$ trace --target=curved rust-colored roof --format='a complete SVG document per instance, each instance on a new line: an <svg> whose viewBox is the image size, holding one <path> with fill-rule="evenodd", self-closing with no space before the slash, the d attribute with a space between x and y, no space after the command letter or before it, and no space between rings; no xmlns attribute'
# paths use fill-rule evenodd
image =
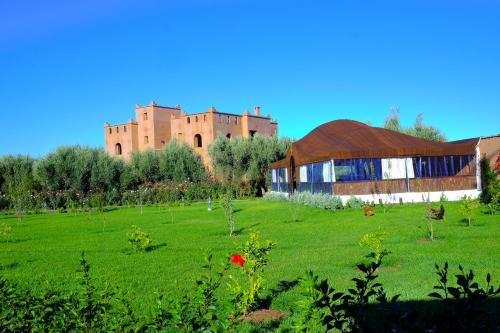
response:
<svg viewBox="0 0 500 333"><path fill-rule="evenodd" d="M285 159L273 163L273 167L280 167L289 165L289 160L293 156L296 165L332 159L342 159L371 157L373 158L394 157L461 155L474 154L478 138L469 139L451 142L438 142L422 139L379 127L373 127L357 121L343 119L333 121L320 125L305 136L291 145Z"/></svg>

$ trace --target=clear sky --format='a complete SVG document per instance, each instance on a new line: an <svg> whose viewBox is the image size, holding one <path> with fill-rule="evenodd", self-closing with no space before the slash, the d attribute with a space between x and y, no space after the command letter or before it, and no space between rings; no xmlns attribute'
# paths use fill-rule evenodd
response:
<svg viewBox="0 0 500 333"><path fill-rule="evenodd" d="M143 105L153 100L162 105L181 105L186 112L200 112L212 105L224 112L240 113L257 105L279 121L279 134L299 138L321 123L338 118L349 118L381 125L391 107L399 107L403 124L410 125L418 113L424 112L424 121L443 130L450 140L500 133L500 0L417 0L273 1L269 0L173 1L131 0L45 1L1 0L0 5L0 95L0 154L17 153L40 156L60 145L77 144L103 146L103 122L122 123L133 117L135 103Z"/></svg>

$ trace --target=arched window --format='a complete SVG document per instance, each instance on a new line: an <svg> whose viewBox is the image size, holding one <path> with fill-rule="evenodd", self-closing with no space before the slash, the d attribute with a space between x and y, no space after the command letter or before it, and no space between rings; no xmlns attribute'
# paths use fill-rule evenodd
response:
<svg viewBox="0 0 500 333"><path fill-rule="evenodd" d="M187 117L187 123L189 124L191 119L189 118L191 117Z"/></svg>
<svg viewBox="0 0 500 333"><path fill-rule="evenodd" d="M231 138L231 134L229 133L225 136L229 139Z"/></svg>
<svg viewBox="0 0 500 333"><path fill-rule="evenodd" d="M120 143L117 143L115 146L115 155L122 155L122 148Z"/></svg>
<svg viewBox="0 0 500 333"><path fill-rule="evenodd" d="M202 138L200 134L196 134L194 137L194 146L197 147L202 147Z"/></svg>

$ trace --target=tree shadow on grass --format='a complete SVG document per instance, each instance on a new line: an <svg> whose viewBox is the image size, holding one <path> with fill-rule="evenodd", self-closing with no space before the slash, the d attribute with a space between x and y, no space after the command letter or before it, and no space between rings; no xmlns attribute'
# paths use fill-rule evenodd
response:
<svg viewBox="0 0 500 333"><path fill-rule="evenodd" d="M280 280L275 288L270 288L270 293L266 296L262 298L257 301L257 309L269 309L271 306L273 298L274 299L281 294L288 291L292 289L296 286L297 286L299 282L298 278L293 280Z"/></svg>
<svg viewBox="0 0 500 333"><path fill-rule="evenodd" d="M471 223L470 226L469 226L467 218L464 218L460 219L459 223L461 226L470 227L481 227L485 225L484 223L475 223L477 222L473 219L471 219Z"/></svg>
<svg viewBox="0 0 500 333"><path fill-rule="evenodd" d="M33 239L28 238L24 238L22 239L12 239L8 240L4 239L0 240L0 243L8 244L11 243L19 243L26 242L31 240Z"/></svg>
<svg viewBox="0 0 500 333"><path fill-rule="evenodd" d="M260 223L256 223L250 226L244 227L234 230L233 234L234 236L238 236L242 234L247 230L251 229L259 225L260 225Z"/></svg>
<svg viewBox="0 0 500 333"><path fill-rule="evenodd" d="M13 269L19 266L19 263L18 262L14 262L9 264L4 265L0 265L0 271L11 269Z"/></svg>
<svg viewBox="0 0 500 333"><path fill-rule="evenodd" d="M145 249L145 252L151 252L156 250L167 246L168 245L164 242L162 243L149 246Z"/></svg>

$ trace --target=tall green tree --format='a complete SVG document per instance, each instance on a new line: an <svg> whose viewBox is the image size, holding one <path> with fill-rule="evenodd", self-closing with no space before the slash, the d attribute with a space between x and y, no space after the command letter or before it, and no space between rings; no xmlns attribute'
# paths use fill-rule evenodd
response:
<svg viewBox="0 0 500 333"><path fill-rule="evenodd" d="M237 137L229 139L220 133L216 139L209 147L209 153L212 163L214 171L217 177L228 183L236 183L247 182L253 189L256 194L260 194L268 186L267 179L271 163L282 158L286 155L291 140L287 138L283 138L279 139L275 136L268 136L257 133L255 136L247 138L243 137Z"/></svg>
<svg viewBox="0 0 500 333"><path fill-rule="evenodd" d="M446 138L444 134L436 127L428 125L423 122L423 113L419 113L416 118L414 122L413 127L405 127L400 124L399 115L399 108L394 108L390 110L390 114L385 118L383 127L391 130L432 141L445 142Z"/></svg>
<svg viewBox="0 0 500 333"><path fill-rule="evenodd" d="M5 194L11 206L21 218L26 211L32 207L33 203L33 194L37 187L37 185L33 177L33 167L35 160L28 156L16 155L8 155L0 158L0 175L1 181L0 186L0 191Z"/></svg>
<svg viewBox="0 0 500 333"><path fill-rule="evenodd" d="M207 179L208 178L205 167L199 155L185 142L177 143L175 139L166 144L158 154L159 164L159 174L162 180L171 180L176 182L187 181L199 182Z"/></svg>

